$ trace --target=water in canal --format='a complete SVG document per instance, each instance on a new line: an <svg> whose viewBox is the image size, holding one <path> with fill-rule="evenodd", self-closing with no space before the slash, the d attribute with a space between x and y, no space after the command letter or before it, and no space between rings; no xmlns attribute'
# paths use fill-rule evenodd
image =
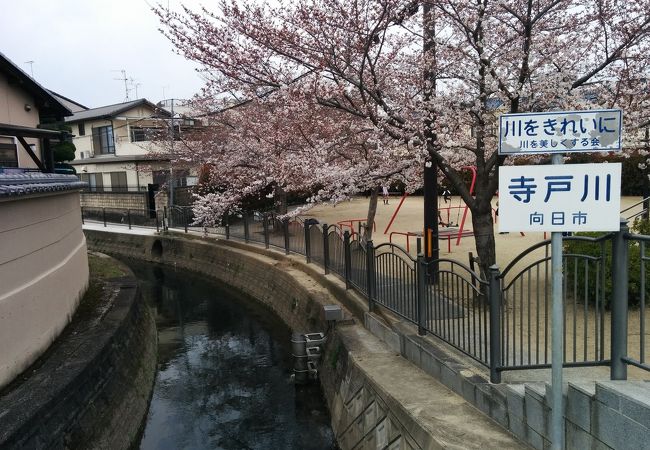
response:
<svg viewBox="0 0 650 450"><path fill-rule="evenodd" d="M159 342L158 368L154 390L140 449L213 449L316 450L336 448L324 399L317 385L298 387L291 382L290 330L273 314L236 292L212 281L191 273L139 262L128 262L143 284L143 293L156 312Z"/></svg>

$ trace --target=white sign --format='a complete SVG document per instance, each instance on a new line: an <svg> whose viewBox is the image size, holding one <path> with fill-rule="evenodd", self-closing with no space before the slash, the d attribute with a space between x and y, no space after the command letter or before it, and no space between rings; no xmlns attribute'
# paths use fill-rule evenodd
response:
<svg viewBox="0 0 650 450"><path fill-rule="evenodd" d="M499 168L499 193L498 224L500 232L537 231L563 232L568 231L617 231L619 227L621 172L621 163L601 163L596 164L547 165L533 166L503 166Z"/></svg>
<svg viewBox="0 0 650 450"><path fill-rule="evenodd" d="M622 114L620 110L594 110L589 111L555 112L515 114L507 114L500 116L499 129L499 142L498 153L504 155L538 153L559 153L605 151L621 151L621 130Z"/></svg>

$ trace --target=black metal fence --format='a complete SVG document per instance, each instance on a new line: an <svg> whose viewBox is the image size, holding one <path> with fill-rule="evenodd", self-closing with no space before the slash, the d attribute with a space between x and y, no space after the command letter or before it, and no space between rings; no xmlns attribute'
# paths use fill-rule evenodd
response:
<svg viewBox="0 0 650 450"><path fill-rule="evenodd" d="M246 213L225 218L221 226L212 228L193 227L191 212L186 208L164 209L150 218L148 211L95 209L83 208L84 220L168 228L190 228L250 242L305 256L308 263L314 263L341 277L348 288L355 289L366 298L371 312L378 304L417 326L419 334L431 333L490 369L491 380L499 383L502 371L550 367L551 292L550 241L546 240L527 249L501 272L495 265L485 279L470 267L449 258L427 263L422 255L415 258L400 246L388 243L374 246L372 241L364 242L335 225L317 224L314 220L284 219L272 214ZM596 237L565 237L564 272L564 359L566 367L610 365L612 379L626 379L628 365L650 371L645 351L650 343L648 332L650 318L646 311L646 271L650 257L646 251L650 237L631 234L623 224L619 232ZM635 286L635 307L628 309L628 286ZM637 267L634 284L628 282L629 267ZM639 337L628 349L628 334Z"/></svg>

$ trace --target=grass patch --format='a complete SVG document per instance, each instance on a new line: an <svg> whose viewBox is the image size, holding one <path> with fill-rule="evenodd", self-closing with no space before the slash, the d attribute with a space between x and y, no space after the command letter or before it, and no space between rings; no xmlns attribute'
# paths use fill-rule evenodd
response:
<svg viewBox="0 0 650 450"><path fill-rule="evenodd" d="M102 280L121 277L128 275L128 270L114 259L89 253L88 258L90 275L91 279Z"/></svg>

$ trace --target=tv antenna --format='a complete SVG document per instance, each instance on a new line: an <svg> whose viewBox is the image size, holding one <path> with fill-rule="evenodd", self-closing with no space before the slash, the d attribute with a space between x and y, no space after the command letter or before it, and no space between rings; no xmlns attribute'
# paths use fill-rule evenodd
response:
<svg viewBox="0 0 650 450"><path fill-rule="evenodd" d="M30 69L31 77L34 78L33 69L33 65L35 61L31 60L30 61L26 61L25 64L29 64L30 65Z"/></svg>
<svg viewBox="0 0 650 450"><path fill-rule="evenodd" d="M129 97L129 93L131 90L129 87L129 79L126 75L126 71L123 69L119 70L114 70L111 72L120 72L122 76L119 78L114 78L114 80L123 81L124 85L125 93L125 97L124 101L127 102L131 99Z"/></svg>
<svg viewBox="0 0 650 450"><path fill-rule="evenodd" d="M142 85L143 84L139 82L138 83L136 79L132 78L131 77L129 81L135 92L135 99L139 99L138 91L138 87Z"/></svg>

